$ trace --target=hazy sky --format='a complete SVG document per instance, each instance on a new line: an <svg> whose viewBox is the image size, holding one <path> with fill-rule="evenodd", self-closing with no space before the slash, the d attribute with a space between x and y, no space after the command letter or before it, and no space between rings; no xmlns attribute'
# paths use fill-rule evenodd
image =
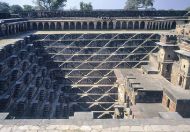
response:
<svg viewBox="0 0 190 132"><path fill-rule="evenodd" d="M95 10L96 9L123 9L124 5L127 0L66 0L68 1L67 4L66 9L75 8L79 8L79 5L80 1L89 2L91 2ZM153 6L157 9L177 9L185 9L186 7L190 7L190 0L155 0L155 6ZM17 4L21 5L26 4L33 4L32 0L0 0L1 1L8 2L10 4Z"/></svg>

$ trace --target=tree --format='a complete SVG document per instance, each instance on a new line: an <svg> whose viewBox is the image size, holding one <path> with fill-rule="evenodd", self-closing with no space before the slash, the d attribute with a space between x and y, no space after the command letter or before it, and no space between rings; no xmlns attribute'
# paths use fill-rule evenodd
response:
<svg viewBox="0 0 190 132"><path fill-rule="evenodd" d="M145 8L146 9L150 7L152 8L154 4L154 0L141 0L142 9L143 8Z"/></svg>
<svg viewBox="0 0 190 132"><path fill-rule="evenodd" d="M66 0L35 0L34 2L38 8L38 9L43 10L57 10L62 8L67 4L64 4L68 1Z"/></svg>
<svg viewBox="0 0 190 132"><path fill-rule="evenodd" d="M29 5L23 5L23 10L26 11L33 11L33 9L34 11L33 6Z"/></svg>
<svg viewBox="0 0 190 132"><path fill-rule="evenodd" d="M190 11L190 7L188 7L184 10Z"/></svg>
<svg viewBox="0 0 190 132"><path fill-rule="evenodd" d="M124 8L124 9L129 10L138 10L138 5L137 0L127 0L126 4Z"/></svg>
<svg viewBox="0 0 190 132"><path fill-rule="evenodd" d="M8 3L4 2L0 2L0 12L3 12L8 13L10 9L10 7Z"/></svg>
<svg viewBox="0 0 190 132"><path fill-rule="evenodd" d="M93 7L91 3L92 2L88 3L80 2L80 10L83 11L92 11L93 9Z"/></svg>
<svg viewBox="0 0 190 132"><path fill-rule="evenodd" d="M154 0L127 0L126 4L124 8L127 10L138 10L140 8L146 8L144 9L152 8L154 3Z"/></svg>
<svg viewBox="0 0 190 132"><path fill-rule="evenodd" d="M18 14L18 13L23 11L23 8L19 5L12 5L10 8L11 13Z"/></svg>

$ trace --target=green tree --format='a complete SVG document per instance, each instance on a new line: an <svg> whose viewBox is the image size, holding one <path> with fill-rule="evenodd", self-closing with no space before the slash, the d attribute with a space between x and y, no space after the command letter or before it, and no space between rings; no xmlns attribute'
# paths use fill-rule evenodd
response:
<svg viewBox="0 0 190 132"><path fill-rule="evenodd" d="M34 11L33 6L29 5L23 5L23 10L26 11L33 11L33 9Z"/></svg>
<svg viewBox="0 0 190 132"><path fill-rule="evenodd" d="M184 10L190 11L190 7L188 7Z"/></svg>
<svg viewBox="0 0 190 132"><path fill-rule="evenodd" d="M80 2L80 10L83 11L92 11L93 9L93 7L91 3L92 2L88 3Z"/></svg>
<svg viewBox="0 0 190 132"><path fill-rule="evenodd" d="M150 7L151 8L152 8L154 4L154 0L141 0L141 2L142 8L146 8L146 9Z"/></svg>
<svg viewBox="0 0 190 132"><path fill-rule="evenodd" d="M138 5L137 0L127 0L126 4L125 5L124 9L129 10L138 10L138 7L139 3Z"/></svg>
<svg viewBox="0 0 190 132"><path fill-rule="evenodd" d="M124 9L129 10L138 10L140 8L146 8L144 9L152 8L154 4L154 0L127 0L126 4L124 8Z"/></svg>
<svg viewBox="0 0 190 132"><path fill-rule="evenodd" d="M34 2L38 8L38 9L43 10L57 10L62 8L65 7L67 0L35 0Z"/></svg>
<svg viewBox="0 0 190 132"><path fill-rule="evenodd" d="M18 13L23 11L23 8L19 5L12 5L10 8L11 13L17 14Z"/></svg>
<svg viewBox="0 0 190 132"><path fill-rule="evenodd" d="M0 12L5 12L6 13L10 11L10 7L8 3L4 2L0 2Z"/></svg>

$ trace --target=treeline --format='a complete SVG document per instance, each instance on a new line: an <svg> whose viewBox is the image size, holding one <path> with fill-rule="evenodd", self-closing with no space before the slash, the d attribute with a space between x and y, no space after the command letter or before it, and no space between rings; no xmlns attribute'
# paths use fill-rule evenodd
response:
<svg viewBox="0 0 190 132"><path fill-rule="evenodd" d="M18 13L23 11L27 11L44 10L63 10L66 5L67 0L34 0L34 6L28 5L22 5L24 6L16 5L9 5L8 3L4 2L0 2L0 12L7 13L17 14ZM93 10L93 7L91 3L80 2L80 10L83 11L89 11ZM73 10L78 10L76 9L70 9Z"/></svg>
<svg viewBox="0 0 190 132"><path fill-rule="evenodd" d="M32 11L36 9L32 6L30 5L22 5L24 6L16 5L9 5L8 3L4 2L0 2L0 12L6 13L10 13L15 14L22 11Z"/></svg>

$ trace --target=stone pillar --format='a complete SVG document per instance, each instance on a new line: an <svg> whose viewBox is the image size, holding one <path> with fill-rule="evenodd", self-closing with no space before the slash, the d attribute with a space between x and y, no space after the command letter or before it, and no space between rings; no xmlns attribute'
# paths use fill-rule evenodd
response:
<svg viewBox="0 0 190 132"><path fill-rule="evenodd" d="M9 35L9 26L8 24L6 29L7 35Z"/></svg>
<svg viewBox="0 0 190 132"><path fill-rule="evenodd" d="M135 28L135 24L134 26L135 21L132 21L133 25L133 31Z"/></svg>
<svg viewBox="0 0 190 132"><path fill-rule="evenodd" d="M158 26L157 30L161 29L159 27L160 22L157 22L157 28Z"/></svg>
<svg viewBox="0 0 190 132"><path fill-rule="evenodd" d="M68 22L68 27L69 25L68 29L70 29L70 23L72 22Z"/></svg>
<svg viewBox="0 0 190 132"><path fill-rule="evenodd" d="M74 22L75 30L78 28L75 26L77 26L77 22Z"/></svg>
<svg viewBox="0 0 190 132"><path fill-rule="evenodd" d="M116 29L116 21L113 21L113 29Z"/></svg>
<svg viewBox="0 0 190 132"><path fill-rule="evenodd" d="M139 29L141 29L141 21L139 21Z"/></svg>
<svg viewBox="0 0 190 132"><path fill-rule="evenodd" d="M54 30L57 30L57 22L54 22L54 27L55 25Z"/></svg>
<svg viewBox="0 0 190 132"><path fill-rule="evenodd" d="M87 22L87 30L89 30L89 22Z"/></svg>
<svg viewBox="0 0 190 132"><path fill-rule="evenodd" d="M96 29L97 25L97 22L94 22L94 28L96 31L97 27Z"/></svg>
<svg viewBox="0 0 190 132"><path fill-rule="evenodd" d="M128 29L128 21L126 21L126 29Z"/></svg>
<svg viewBox="0 0 190 132"><path fill-rule="evenodd" d="M147 30L148 28L148 22L146 20L144 29Z"/></svg>
<svg viewBox="0 0 190 132"><path fill-rule="evenodd" d="M61 22L61 29L64 30L64 22Z"/></svg>
<svg viewBox="0 0 190 132"><path fill-rule="evenodd" d="M33 30L33 24L34 23L30 22L30 29Z"/></svg>
<svg viewBox="0 0 190 132"><path fill-rule="evenodd" d="M101 22L101 29L103 29L103 22Z"/></svg>
<svg viewBox="0 0 190 132"><path fill-rule="evenodd" d="M44 30L44 22L42 22L43 28L42 26L43 29L41 30Z"/></svg>
<svg viewBox="0 0 190 132"><path fill-rule="evenodd" d="M3 37L5 34L5 28L6 28L4 24L0 25L0 31L2 34Z"/></svg>
<svg viewBox="0 0 190 132"><path fill-rule="evenodd" d="M51 27L51 22L48 22L49 28L48 28L50 31Z"/></svg>

